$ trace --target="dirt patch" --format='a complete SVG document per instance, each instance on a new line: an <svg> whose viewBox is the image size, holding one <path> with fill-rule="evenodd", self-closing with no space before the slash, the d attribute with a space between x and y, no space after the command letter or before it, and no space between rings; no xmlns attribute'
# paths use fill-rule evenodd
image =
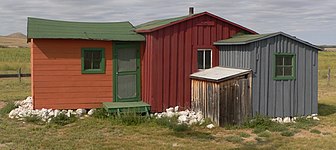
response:
<svg viewBox="0 0 336 150"><path fill-rule="evenodd" d="M0 101L0 109L4 107L6 104L5 102Z"/></svg>

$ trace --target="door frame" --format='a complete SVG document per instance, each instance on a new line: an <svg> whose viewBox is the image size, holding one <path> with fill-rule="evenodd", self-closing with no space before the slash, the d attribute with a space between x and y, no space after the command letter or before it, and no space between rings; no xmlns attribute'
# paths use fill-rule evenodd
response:
<svg viewBox="0 0 336 150"><path fill-rule="evenodd" d="M113 102L133 102L142 101L140 100L141 96L141 75L140 52L140 42L113 42L112 46L113 66L112 64L113 80L112 82L113 86ZM134 98L119 99L117 95L118 87L117 77L118 77L117 73L118 57L117 52L118 48L134 48L137 50L136 55L136 64L137 68L136 75L136 82L137 86L136 88L137 96Z"/></svg>

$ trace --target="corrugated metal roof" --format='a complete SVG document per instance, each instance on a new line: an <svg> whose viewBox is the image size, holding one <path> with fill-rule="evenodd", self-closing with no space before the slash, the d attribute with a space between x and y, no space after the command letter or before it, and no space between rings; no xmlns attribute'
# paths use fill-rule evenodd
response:
<svg viewBox="0 0 336 150"><path fill-rule="evenodd" d="M261 34L257 34L251 35L253 34L248 34L238 35L228 39L222 40L215 42L214 41L214 45L241 45L250 43L262 40L279 35L282 35L291 39L302 43L317 49L319 50L323 50L321 48L308 42L302 40L288 34L281 32L275 32L277 33Z"/></svg>
<svg viewBox="0 0 336 150"><path fill-rule="evenodd" d="M28 21L27 38L30 39L79 39L100 40L104 40L127 41L145 41L144 36L136 33L133 26L130 22L105 22L107 23L99 22L75 22L52 20L42 19L38 18L34 18L28 17Z"/></svg>
<svg viewBox="0 0 336 150"><path fill-rule="evenodd" d="M220 81L237 76L247 74L251 71L250 70L242 69L230 68L218 67L214 67L209 69L208 69L198 72L191 74L190 77L194 79L200 79L209 80L217 82Z"/></svg>

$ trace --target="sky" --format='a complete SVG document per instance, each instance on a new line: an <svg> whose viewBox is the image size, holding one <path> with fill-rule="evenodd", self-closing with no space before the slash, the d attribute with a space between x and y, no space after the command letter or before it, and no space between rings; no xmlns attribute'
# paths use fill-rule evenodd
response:
<svg viewBox="0 0 336 150"><path fill-rule="evenodd" d="M195 13L207 11L221 17L251 29L259 33L268 33L281 31L318 45L336 45L336 0L206 0L112 0L1 0L0 5L0 35L7 35L11 33L18 32L26 33L27 17L35 17L48 19L72 21L107 22L122 21L130 21L134 26L142 23L156 19L161 19L186 15L188 14L188 8L191 6L195 8Z"/></svg>

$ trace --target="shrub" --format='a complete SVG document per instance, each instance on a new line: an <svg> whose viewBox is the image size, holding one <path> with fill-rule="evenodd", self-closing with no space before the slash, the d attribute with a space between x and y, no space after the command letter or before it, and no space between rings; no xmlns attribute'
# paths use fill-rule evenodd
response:
<svg viewBox="0 0 336 150"><path fill-rule="evenodd" d="M271 132L267 130L262 132L261 132L258 134L256 134L260 137L270 137L271 136Z"/></svg>
<svg viewBox="0 0 336 150"><path fill-rule="evenodd" d="M57 117L52 118L50 122L55 124L63 126L74 122L78 119L74 116L71 116L69 117L66 115L62 113L56 116Z"/></svg>
<svg viewBox="0 0 336 150"><path fill-rule="evenodd" d="M289 136L294 136L296 134L292 131L288 131L290 130L281 132L281 135L284 136L291 137Z"/></svg>
<svg viewBox="0 0 336 150"><path fill-rule="evenodd" d="M13 103L15 102L9 102L1 109L0 110L0 115L2 115L10 113L13 109L17 108L15 104Z"/></svg>
<svg viewBox="0 0 336 150"><path fill-rule="evenodd" d="M257 116L244 123L244 127L250 128L254 128L253 133L257 133L256 134L263 132L267 130L274 132L280 132L289 130L287 126L285 124L281 124L276 122L271 121L269 117L261 116L262 115L257 115Z"/></svg>
<svg viewBox="0 0 336 150"><path fill-rule="evenodd" d="M250 134L244 132L240 132L239 135L240 137L247 138L251 136Z"/></svg>
<svg viewBox="0 0 336 150"><path fill-rule="evenodd" d="M44 122L43 122L39 116L35 115L31 115L31 116L26 117L23 119L27 122L37 124L41 124L39 125L44 124L46 123Z"/></svg>
<svg viewBox="0 0 336 150"><path fill-rule="evenodd" d="M236 143L241 143L244 139L242 137L238 136L228 136L224 138L226 139L225 140L229 142Z"/></svg>
<svg viewBox="0 0 336 150"><path fill-rule="evenodd" d="M108 112L103 108L97 108L93 114L91 115L96 118L103 119L108 117Z"/></svg>
<svg viewBox="0 0 336 150"><path fill-rule="evenodd" d="M181 124L179 124L176 117L169 118L165 117L161 118L159 118L155 120L156 123L161 126L166 127L176 132L180 132L187 131L191 129L188 125L183 123Z"/></svg>
<svg viewBox="0 0 336 150"><path fill-rule="evenodd" d="M320 133L322 132L316 129L312 129L311 131L310 129L310 133L318 134L322 134Z"/></svg>
<svg viewBox="0 0 336 150"><path fill-rule="evenodd" d="M120 119L123 124L128 126L133 125L138 125L143 123L147 121L148 119L149 118L145 116L141 116L141 115L134 112L128 112L121 114L118 118Z"/></svg>

